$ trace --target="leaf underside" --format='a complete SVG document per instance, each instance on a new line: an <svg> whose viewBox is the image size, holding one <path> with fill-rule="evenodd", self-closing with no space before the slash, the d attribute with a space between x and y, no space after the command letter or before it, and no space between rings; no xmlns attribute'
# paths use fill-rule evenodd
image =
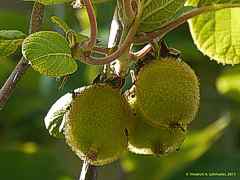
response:
<svg viewBox="0 0 240 180"><path fill-rule="evenodd" d="M45 125L47 129L49 132L49 134L55 137L59 138L63 137L63 128L64 126L63 117L71 103L72 99L72 95L71 93L67 93L56 101L52 106L44 119Z"/></svg>
<svg viewBox="0 0 240 180"><path fill-rule="evenodd" d="M213 59L220 63L225 64L236 64L240 63L240 23L239 19L240 15L240 8L229 8L213 12L209 12L194 18L189 21L190 29L193 38L195 43L200 51L201 51L212 59ZM224 0L214 1L200 0L197 6L201 7L201 6L219 3L240 3L240 1L229 1Z"/></svg>

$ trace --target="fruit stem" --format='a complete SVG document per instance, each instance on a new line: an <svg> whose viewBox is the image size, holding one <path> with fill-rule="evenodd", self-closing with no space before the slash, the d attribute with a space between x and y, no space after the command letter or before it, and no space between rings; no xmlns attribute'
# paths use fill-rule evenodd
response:
<svg viewBox="0 0 240 180"><path fill-rule="evenodd" d="M80 180L97 180L97 167L89 164L90 163L86 160L84 160L83 163L81 173L79 179Z"/></svg>
<svg viewBox="0 0 240 180"><path fill-rule="evenodd" d="M14 69L9 77L6 81L2 88L0 90L0 110L2 110L5 105L10 97L17 84L26 71L29 67L30 65L28 61L23 56L21 59ZM36 1L33 6L30 24L29 30L29 34L39 31L42 24L43 17L44 13L44 5L43 5Z"/></svg>
<svg viewBox="0 0 240 180"><path fill-rule="evenodd" d="M135 37L134 42L134 43L139 44L145 43L150 41L158 37L158 38L162 39L167 33L173 30L184 23L188 20L194 17L207 12L220 10L222 9L229 8L233 8L240 7L240 5L238 4L220 4L216 5L213 5L196 8L190 11L185 13L179 17L168 23L162 27L158 30L153 32L145 33L142 34Z"/></svg>
<svg viewBox="0 0 240 180"><path fill-rule="evenodd" d="M90 165L87 160L84 160L82 167L82 168L79 180L85 180L86 176L87 173Z"/></svg>

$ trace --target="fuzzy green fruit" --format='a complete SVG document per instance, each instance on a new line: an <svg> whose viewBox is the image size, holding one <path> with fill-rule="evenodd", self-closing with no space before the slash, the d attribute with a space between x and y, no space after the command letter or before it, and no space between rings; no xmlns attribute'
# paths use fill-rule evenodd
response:
<svg viewBox="0 0 240 180"><path fill-rule="evenodd" d="M137 116L137 122L135 128L135 130L130 133L129 138L129 150L132 152L139 154L147 154L162 155L177 151L180 147L183 142L184 142L186 135L186 130L181 128L182 127L153 127L145 122L140 116Z"/></svg>
<svg viewBox="0 0 240 180"><path fill-rule="evenodd" d="M174 125L183 124L183 125L188 124L193 120L198 110L199 106L199 85L198 80L194 72L187 64L172 57L162 59L158 60L154 60L149 64L146 65L140 70L136 84L136 94L137 100L136 105L139 110L143 115L146 122L157 127Z"/></svg>
<svg viewBox="0 0 240 180"><path fill-rule="evenodd" d="M129 137L129 150L132 152L139 154L147 154L162 155L177 151L178 150L185 139L186 135L186 132L180 128L176 127L169 128L165 127L160 127L156 128L149 125L143 121L144 120L139 119L134 132L131 133Z"/></svg>
<svg viewBox="0 0 240 180"><path fill-rule="evenodd" d="M136 105L136 98L137 97L128 99L128 101L131 107L133 112L135 112L135 117L133 120L134 123L133 128L130 129L129 134L129 150L134 153L138 154L155 155L162 155L177 151L178 150L185 139L187 131L187 127L174 126L170 126L154 127L150 125L145 122L144 118L137 108Z"/></svg>
<svg viewBox="0 0 240 180"><path fill-rule="evenodd" d="M95 165L102 165L110 163L115 160L119 158L127 149L126 122L128 118L128 105L125 100L120 94L118 89L114 89L107 85L100 84L96 85L93 85L86 88L81 92L74 97L69 111L65 114L66 123L64 131L67 143L78 156L83 160L87 160L90 164Z"/></svg>

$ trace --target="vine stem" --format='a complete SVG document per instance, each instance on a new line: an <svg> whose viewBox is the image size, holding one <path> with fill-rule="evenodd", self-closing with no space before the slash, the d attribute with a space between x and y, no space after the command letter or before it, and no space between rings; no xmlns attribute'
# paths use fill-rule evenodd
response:
<svg viewBox="0 0 240 180"><path fill-rule="evenodd" d="M129 46L131 43L133 39L135 31L136 30L132 29L129 32L129 33L121 47L113 53L112 54L102 58L98 58L91 56L87 56L89 55L83 56L83 57L82 61L87 64L94 65L99 65L108 64L112 62L117 59L117 58L121 56L121 54L125 52L129 47Z"/></svg>
<svg viewBox="0 0 240 180"><path fill-rule="evenodd" d="M139 7L136 17L133 22L131 27L126 37L121 45L116 51L109 55L105 57L99 58L91 56L91 53L87 52L80 57L78 58L84 63L92 65L101 65L108 64L112 62L118 58L129 49L129 48L132 43L137 32L137 29L139 25L140 19L141 10Z"/></svg>
<svg viewBox="0 0 240 180"><path fill-rule="evenodd" d="M96 17L94 11L94 10L91 0L83 0L85 4L87 11L90 24L90 31L91 29L90 39L85 43L84 43L83 47L87 52L87 50L91 50L95 45L97 40L97 30L98 30L97 26L97 22Z"/></svg>
<svg viewBox="0 0 240 180"><path fill-rule="evenodd" d="M219 4L217 5L211 5L193 9L189 12L187 12L181 16L160 28L159 30L153 32L145 33L142 35L136 36L134 39L134 43L135 43L139 44L148 42L156 38L160 38L161 39L169 32L173 30L184 23L188 20L203 13L206 13L211 11L215 11L227 8L233 8L240 7L240 5L238 4Z"/></svg>
<svg viewBox="0 0 240 180"><path fill-rule="evenodd" d="M19 62L6 81L3 86L0 90L0 110L2 110L5 105L13 92L18 82L24 74L29 67L30 66L29 61L22 57ZM43 17L44 13L44 5L43 5L36 1L33 6L32 11L31 17L29 30L29 34L39 31L42 24Z"/></svg>
<svg viewBox="0 0 240 180"><path fill-rule="evenodd" d="M94 47L97 41L97 34L98 30L97 26L97 22L93 6L92 1L93 0L76 0L73 4L73 8L82 8L83 6L83 4L86 8L90 25L90 36L89 40L86 41L82 46L82 47L84 50L85 51L91 51Z"/></svg>

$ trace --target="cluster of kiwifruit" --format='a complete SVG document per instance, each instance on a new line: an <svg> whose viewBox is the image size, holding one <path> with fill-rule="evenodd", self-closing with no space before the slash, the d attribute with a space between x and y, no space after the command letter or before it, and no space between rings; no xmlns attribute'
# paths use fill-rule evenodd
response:
<svg viewBox="0 0 240 180"><path fill-rule="evenodd" d="M163 155L178 150L185 138L187 130L187 126L194 118L199 106L199 85L198 80L193 70L185 63L177 58L171 57L166 57L153 60L141 67L137 73L136 82L132 86L131 91L128 95L120 93L120 87L111 85L108 83L97 83L83 88L79 91L74 93L70 106L64 116L65 127L64 128L64 133L67 143L72 149L81 159L86 160L93 165L102 165L110 163L119 158L122 154L128 150L132 152L140 154Z"/></svg>

